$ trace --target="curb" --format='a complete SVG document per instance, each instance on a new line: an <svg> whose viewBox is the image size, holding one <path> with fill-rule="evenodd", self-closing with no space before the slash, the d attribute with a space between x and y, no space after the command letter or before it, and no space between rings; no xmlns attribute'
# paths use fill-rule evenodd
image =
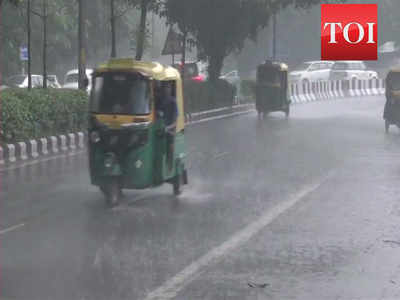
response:
<svg viewBox="0 0 400 300"><path fill-rule="evenodd" d="M27 141L29 142L20 142L13 144L7 144L4 148L0 146L0 167L36 159L57 154L77 151L86 148L87 135L83 132L79 132L77 133L71 133L67 135L62 135L46 137Z"/></svg>
<svg viewBox="0 0 400 300"><path fill-rule="evenodd" d="M22 163L32 160L35 160L60 154L66 154L72 152L81 152L81 150L86 149L87 141L87 132L78 132L55 136L45 137L34 140L30 140L26 142L20 142L13 144L7 144L4 148L0 146L0 170L5 167ZM226 107L185 115L185 121L186 125L190 126L198 123L202 120L206 121L214 119L220 116L233 116L250 111L254 105L252 104L243 104L230 107Z"/></svg>

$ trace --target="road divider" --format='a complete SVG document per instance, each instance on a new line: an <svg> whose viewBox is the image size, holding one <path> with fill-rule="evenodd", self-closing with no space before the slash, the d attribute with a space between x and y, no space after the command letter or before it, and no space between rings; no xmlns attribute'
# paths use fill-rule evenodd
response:
<svg viewBox="0 0 400 300"><path fill-rule="evenodd" d="M335 80L329 81L303 82L291 83L289 88L290 98L293 103L304 103L308 102L338 99L353 97L371 96L378 95L384 95L385 91L385 83L384 79L377 79L359 80L356 79L352 80Z"/></svg>
<svg viewBox="0 0 400 300"><path fill-rule="evenodd" d="M64 152L65 153L70 151L72 152L86 148L86 134L82 131L77 133L71 133L67 135L44 137L37 140L30 140L27 142L19 142L15 144L7 144L6 147L0 147L0 167L28 160L34 160Z"/></svg>

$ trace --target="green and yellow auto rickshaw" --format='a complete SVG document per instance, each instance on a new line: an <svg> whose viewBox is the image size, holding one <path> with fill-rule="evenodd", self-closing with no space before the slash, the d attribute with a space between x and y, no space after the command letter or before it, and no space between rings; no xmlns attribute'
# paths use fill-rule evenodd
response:
<svg viewBox="0 0 400 300"><path fill-rule="evenodd" d="M257 70L256 93L256 107L259 117L263 117L270 112L281 111L285 113L287 118L290 113L290 100L288 90L288 66L283 63L268 61L258 66Z"/></svg>
<svg viewBox="0 0 400 300"><path fill-rule="evenodd" d="M93 71L93 83L90 101L90 116L88 133L89 139L89 161L90 175L92 184L98 186L105 195L109 205L114 206L119 203L122 189L141 189L158 186L164 183L172 183L174 195L180 195L182 186L188 183L185 163L184 128L184 115L182 83L179 73L176 69L151 62L141 62L130 59L112 59ZM162 110L162 104L165 98L174 99L177 116L171 125L167 127L165 115Z"/></svg>

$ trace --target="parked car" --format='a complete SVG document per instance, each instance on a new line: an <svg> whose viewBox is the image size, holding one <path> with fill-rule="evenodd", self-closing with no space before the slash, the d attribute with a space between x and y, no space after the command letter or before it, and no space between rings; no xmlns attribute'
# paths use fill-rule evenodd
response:
<svg viewBox="0 0 400 300"><path fill-rule="evenodd" d="M79 70L77 69L75 69L68 72L67 73L65 77L64 82L63 88L70 89L78 89L79 87L78 80L79 82ZM86 69L86 75L89 80L89 85L87 89L89 91L91 90L92 84L91 76L93 72L93 70L91 69Z"/></svg>
<svg viewBox="0 0 400 300"><path fill-rule="evenodd" d="M332 68L330 79L333 80L340 80L373 79L378 79L378 73L372 70L368 70L364 62L362 61L336 61Z"/></svg>
<svg viewBox="0 0 400 300"><path fill-rule="evenodd" d="M198 62L191 61L193 62L186 62L185 64L184 79L188 80L192 80L198 82L203 82L207 80L208 78L208 65L207 63L202 61L196 61ZM174 64L173 67L180 71L181 71L182 67L182 64Z"/></svg>
<svg viewBox="0 0 400 300"><path fill-rule="evenodd" d="M61 86L58 81L58 79L56 75L47 75L47 81L48 87L55 88L61 88Z"/></svg>
<svg viewBox="0 0 400 300"><path fill-rule="evenodd" d="M334 63L329 61L309 61L301 64L294 68L289 74L289 82L298 82L305 83L315 81L322 81L329 80L331 68Z"/></svg>
<svg viewBox="0 0 400 300"><path fill-rule="evenodd" d="M17 88L28 88L28 75L24 75L20 74L22 75L15 75L8 78L7 77L6 84L7 86ZM43 76L41 75L36 75L32 74L31 77L32 86L33 88L42 87L43 85Z"/></svg>

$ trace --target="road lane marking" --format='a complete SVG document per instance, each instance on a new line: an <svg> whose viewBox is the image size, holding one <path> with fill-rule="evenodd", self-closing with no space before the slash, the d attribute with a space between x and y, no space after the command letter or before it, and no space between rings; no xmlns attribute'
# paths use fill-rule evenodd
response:
<svg viewBox="0 0 400 300"><path fill-rule="evenodd" d="M219 158L224 157L230 154L229 152L221 152L223 153L216 154L214 157L214 159L218 159Z"/></svg>
<svg viewBox="0 0 400 300"><path fill-rule="evenodd" d="M253 109L248 110L239 112L238 112L222 115L211 117L203 119L190 122L185 126L188 126L203 123L210 121L222 119L232 117L250 113L256 111Z"/></svg>
<svg viewBox="0 0 400 300"><path fill-rule="evenodd" d="M270 224L276 219L310 194L316 190L332 176L334 172L332 172L317 181L304 187L298 192L290 196L288 200L278 205L267 211L259 218L235 234L229 239L213 249L186 267L180 272L166 281L163 285L151 292L146 296L145 300L166 300L175 298L178 294L182 290L204 272L205 268L209 266L214 265L220 261L224 256L237 248L243 245L259 232Z"/></svg>
<svg viewBox="0 0 400 300"><path fill-rule="evenodd" d="M7 233L18 229L26 225L23 223L13 226L10 227L3 230L0 230L0 235L6 234Z"/></svg>

